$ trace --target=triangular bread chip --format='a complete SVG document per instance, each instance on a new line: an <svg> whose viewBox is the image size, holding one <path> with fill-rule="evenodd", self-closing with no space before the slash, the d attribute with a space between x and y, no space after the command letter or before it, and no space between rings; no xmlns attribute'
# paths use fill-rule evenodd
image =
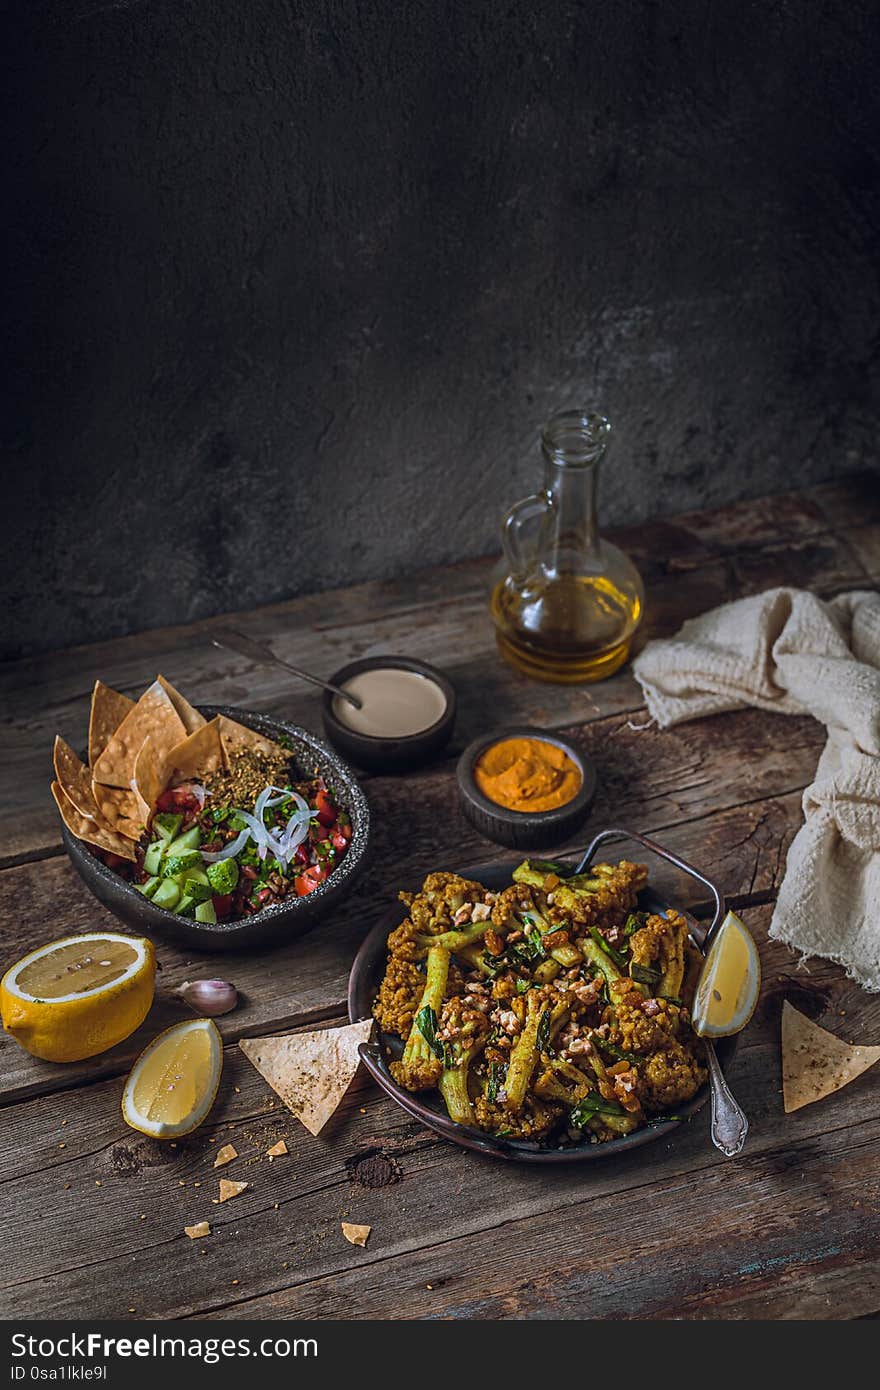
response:
<svg viewBox="0 0 880 1390"><path fill-rule="evenodd" d="M165 691L171 701L183 724L187 734L193 733L207 722L204 716L196 710L166 678L159 674L157 678L158 683Z"/></svg>
<svg viewBox="0 0 880 1390"><path fill-rule="evenodd" d="M341 1225L342 1234L349 1243L355 1246L364 1247L366 1244L372 1229L370 1225L351 1223L343 1221Z"/></svg>
<svg viewBox="0 0 880 1390"><path fill-rule="evenodd" d="M783 1005L782 1020L782 1059L784 1110L789 1113L816 1101L842 1088L880 1060L880 1046L850 1045L815 1024L786 1000Z"/></svg>
<svg viewBox="0 0 880 1390"><path fill-rule="evenodd" d="M51 790L64 823L74 836L101 849L114 853L123 858L134 861L136 857L134 846L131 841L102 826L81 814L68 798L57 781L52 781Z"/></svg>
<svg viewBox="0 0 880 1390"><path fill-rule="evenodd" d="M230 757L246 750L264 754L266 756L290 756L280 745L249 728L224 716L217 716L223 753L228 770Z"/></svg>
<svg viewBox="0 0 880 1390"><path fill-rule="evenodd" d="M167 784L166 761L157 755L153 742L152 736L148 736L138 753L135 762L131 788L136 800L139 814L145 825L149 824L157 800Z"/></svg>
<svg viewBox="0 0 880 1390"><path fill-rule="evenodd" d="M224 1179L219 1179L219 1194L218 1199L219 1203L223 1203L239 1195L248 1188L249 1184L247 1181L236 1181Z"/></svg>
<svg viewBox="0 0 880 1390"><path fill-rule="evenodd" d="M99 783L93 783L92 788L95 800L101 817L112 830L133 840L139 840L147 819L143 812L136 793L132 790L105 786Z"/></svg>
<svg viewBox="0 0 880 1390"><path fill-rule="evenodd" d="M358 1047L369 1039L373 1026L372 1020L364 1020L341 1028L241 1040L239 1046L245 1055L293 1113L314 1136L318 1134L336 1110L357 1070L359 1063Z"/></svg>
<svg viewBox="0 0 880 1390"><path fill-rule="evenodd" d="M212 720L203 724L169 751L167 762L168 774L163 785L206 776L221 769L223 765L223 753L220 741L220 729L219 716L215 716Z"/></svg>
<svg viewBox="0 0 880 1390"><path fill-rule="evenodd" d="M96 679L92 697L89 726L88 743L89 764L93 768L98 758L104 750L112 736L135 705L134 701Z"/></svg>
<svg viewBox="0 0 880 1390"><path fill-rule="evenodd" d="M67 798L81 815L108 828L96 801L93 790L91 773L74 751L60 736L56 735L53 751L53 762L56 778Z"/></svg>
<svg viewBox="0 0 880 1390"><path fill-rule="evenodd" d="M135 774L135 761L147 737L151 737L157 758L162 762L174 746L181 741L186 732L182 721L169 696L158 681L154 681L124 718L93 766L93 776L98 782L129 789Z"/></svg>

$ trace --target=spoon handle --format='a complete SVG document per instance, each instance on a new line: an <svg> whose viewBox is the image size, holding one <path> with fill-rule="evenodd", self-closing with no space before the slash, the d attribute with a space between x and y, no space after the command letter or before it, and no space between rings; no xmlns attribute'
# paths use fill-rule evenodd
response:
<svg viewBox="0 0 880 1390"><path fill-rule="evenodd" d="M299 668L278 656L267 646L236 632L224 630L211 636L211 643L221 649L229 650L253 660L277 665L289 671L301 679L338 696L357 709L362 708L362 701L357 697L335 685Z"/></svg>
<svg viewBox="0 0 880 1390"><path fill-rule="evenodd" d="M705 1039L706 1054L710 1078L711 1106L711 1139L725 1157L735 1157L742 1151L749 1129L747 1118L732 1093L719 1064L713 1043Z"/></svg>

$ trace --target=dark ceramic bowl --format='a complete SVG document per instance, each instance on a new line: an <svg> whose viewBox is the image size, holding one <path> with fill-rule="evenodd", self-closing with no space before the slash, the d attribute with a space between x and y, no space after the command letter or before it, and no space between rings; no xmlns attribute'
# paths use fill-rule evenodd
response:
<svg viewBox="0 0 880 1390"><path fill-rule="evenodd" d="M427 1127L459 1146L488 1156L512 1161L554 1166L613 1158L669 1135L703 1108L709 1096L708 1083L689 1101L675 1107L675 1117L657 1119L630 1134L598 1145L592 1143L544 1145L536 1141L507 1140L452 1121L437 1091L414 1094L398 1086L389 1071L389 1061L401 1058L404 1045L398 1038L381 1032L377 1042L360 1046L361 1060L376 1082L400 1106ZM369 1018L385 970L387 937L405 916L405 908L396 905L364 939L353 964L348 986L348 1014L351 1022ZM462 868L461 874L497 891L510 882L513 863L497 863ZM716 1040L716 1054L723 1071L729 1068L736 1049L737 1037ZM639 909L662 913L671 905L648 889L639 894ZM686 913L695 945L705 950L706 930Z"/></svg>
<svg viewBox="0 0 880 1390"><path fill-rule="evenodd" d="M325 733L332 744L358 767L377 772L399 771L415 767L428 761L444 748L452 735L456 714L456 697L454 689L447 677L435 667L410 658L390 655L364 658L350 663L334 673L330 680L337 686L365 671L377 669L400 669L426 677L439 687L446 700L445 712L434 724L415 734L395 738L370 736L352 730L336 716L333 709L334 695L325 689L322 700L322 714Z"/></svg>
<svg viewBox="0 0 880 1390"><path fill-rule="evenodd" d="M230 707L207 705L198 708L208 718L221 713L273 740L284 734L290 742L293 756L305 777L317 772L332 786L352 822L353 836L343 860L330 876L306 897L286 899L243 919L203 924L158 907L101 861L88 845L73 836L62 823L62 838L71 861L95 897L118 918L142 935L167 937L199 950L220 951L254 947L289 940L308 932L346 896L364 868L369 840L369 810L367 801L350 768L316 736L299 727L271 717Z"/></svg>
<svg viewBox="0 0 880 1390"><path fill-rule="evenodd" d="M457 766L457 778L461 808L465 816L479 833L488 840L522 851L546 849L563 843L585 823L596 793L597 783L596 772L572 744L550 732L525 725L493 731L474 740L464 751ZM545 812L520 812L509 810L488 799L477 787L474 772L475 763L489 747L508 738L530 738L545 741L563 750L579 769L582 779L578 794L561 807Z"/></svg>

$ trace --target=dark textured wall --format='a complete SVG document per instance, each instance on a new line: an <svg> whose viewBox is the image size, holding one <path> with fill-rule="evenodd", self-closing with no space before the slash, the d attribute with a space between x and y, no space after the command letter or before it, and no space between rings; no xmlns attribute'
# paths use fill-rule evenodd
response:
<svg viewBox="0 0 880 1390"><path fill-rule="evenodd" d="M878 10L870 1L538 0L456 4L433 0L24 0L5 9L5 89L11 99L7 214L14 360L3 376L12 398L5 420L4 652L11 654L148 627L493 549L500 510L537 481L536 430L556 405L589 402L610 413L616 430L602 489L605 517L618 521L732 498L875 464L878 398Z"/></svg>

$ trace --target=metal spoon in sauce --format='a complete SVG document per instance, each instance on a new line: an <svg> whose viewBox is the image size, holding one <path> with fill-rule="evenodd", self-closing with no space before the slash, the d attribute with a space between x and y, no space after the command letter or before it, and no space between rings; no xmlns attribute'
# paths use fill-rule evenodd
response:
<svg viewBox="0 0 880 1390"><path fill-rule="evenodd" d="M212 644L219 648L229 650L247 658L261 663L277 665L291 672L299 678L316 686L330 691L357 709L361 709L362 701L357 697L337 686L299 668L277 656L268 646L234 630L223 628L211 634Z"/></svg>

